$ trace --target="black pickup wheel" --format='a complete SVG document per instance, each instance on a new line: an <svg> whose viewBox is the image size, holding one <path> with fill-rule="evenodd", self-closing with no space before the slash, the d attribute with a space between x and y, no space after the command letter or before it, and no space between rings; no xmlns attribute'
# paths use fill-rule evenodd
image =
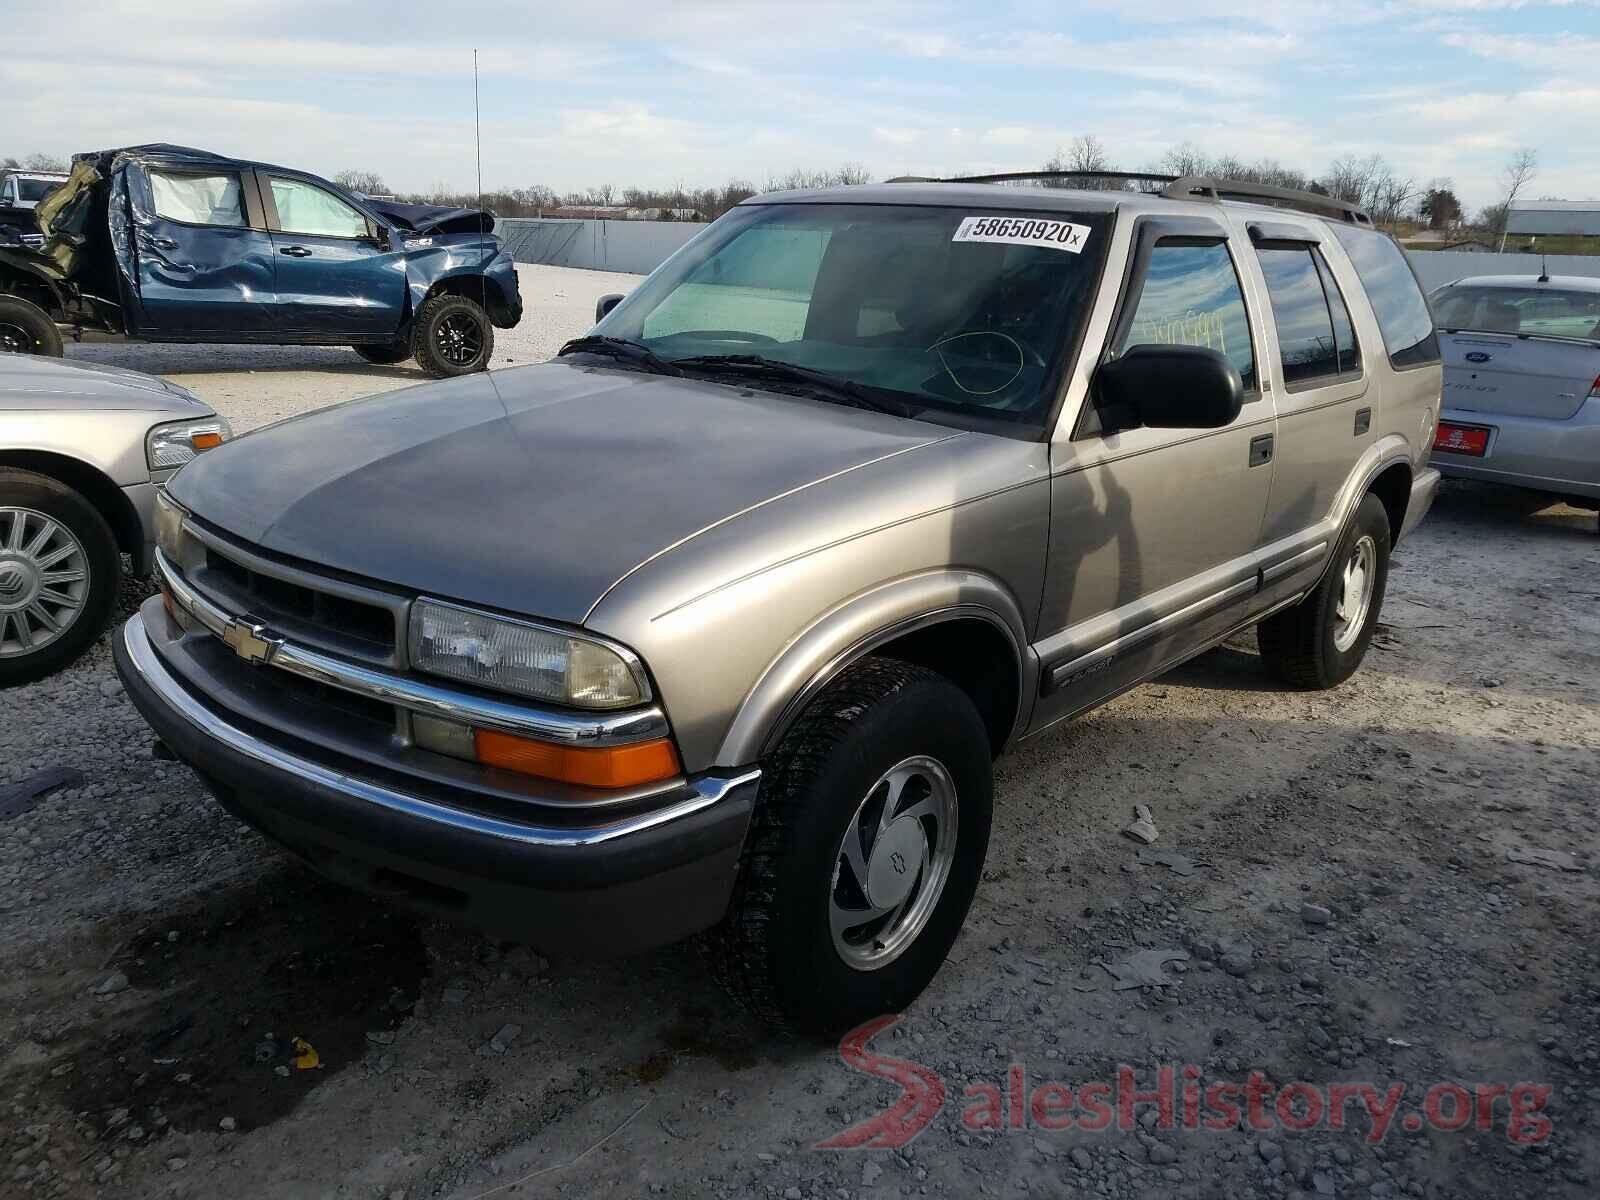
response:
<svg viewBox="0 0 1600 1200"><path fill-rule="evenodd" d="M0 295L0 352L27 353L58 357L64 354L63 339L55 323L45 311L31 302L16 296Z"/></svg>
<svg viewBox="0 0 1600 1200"><path fill-rule="evenodd" d="M430 377L443 378L468 374L487 368L493 348L493 328L485 309L474 301L463 296L442 294L427 300L418 312L412 339L412 349L419 365Z"/></svg>

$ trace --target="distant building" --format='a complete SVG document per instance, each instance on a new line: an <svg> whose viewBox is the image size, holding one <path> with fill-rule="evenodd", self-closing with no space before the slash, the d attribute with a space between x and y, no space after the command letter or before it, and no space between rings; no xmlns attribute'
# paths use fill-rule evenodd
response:
<svg viewBox="0 0 1600 1200"><path fill-rule="evenodd" d="M1559 200L1538 200L1517 203L1508 213L1507 233L1514 236L1546 236L1555 235L1600 237L1600 200L1569 201Z"/></svg>

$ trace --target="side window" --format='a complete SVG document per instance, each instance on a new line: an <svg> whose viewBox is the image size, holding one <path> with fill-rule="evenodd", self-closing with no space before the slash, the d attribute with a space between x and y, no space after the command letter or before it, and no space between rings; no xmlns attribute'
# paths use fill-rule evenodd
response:
<svg viewBox="0 0 1600 1200"><path fill-rule="evenodd" d="M1115 351L1118 355L1134 345L1177 344L1205 347L1223 352L1238 369L1247 393L1257 388L1257 376L1249 323L1236 269L1225 242L1197 244L1172 238L1158 242L1153 249L1131 325Z"/></svg>
<svg viewBox="0 0 1600 1200"><path fill-rule="evenodd" d="M1359 373L1361 366L1360 348L1347 305L1329 264L1320 249L1313 249L1312 256L1317 266L1332 319L1340 373Z"/></svg>
<svg viewBox="0 0 1600 1200"><path fill-rule="evenodd" d="M277 210L281 230L286 233L353 238L365 236L368 231L366 219L361 213L330 192L304 181L273 177L270 182L272 197Z"/></svg>
<svg viewBox="0 0 1600 1200"><path fill-rule="evenodd" d="M1257 250L1277 326L1283 381L1288 390L1298 390L1358 368L1349 313L1321 255L1311 244L1261 248Z"/></svg>
<svg viewBox="0 0 1600 1200"><path fill-rule="evenodd" d="M242 206L239 176L233 173L198 174L169 172L152 169L147 172L157 216L190 224L235 227L247 225Z"/></svg>
<svg viewBox="0 0 1600 1200"><path fill-rule="evenodd" d="M1373 309L1392 365L1397 369L1439 362L1440 353L1428 304L1403 253L1393 240L1380 232L1334 223L1332 228L1353 264Z"/></svg>

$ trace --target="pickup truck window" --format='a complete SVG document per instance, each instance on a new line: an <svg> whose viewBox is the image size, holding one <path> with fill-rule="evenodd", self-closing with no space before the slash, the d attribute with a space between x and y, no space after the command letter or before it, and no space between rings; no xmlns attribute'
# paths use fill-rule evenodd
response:
<svg viewBox="0 0 1600 1200"><path fill-rule="evenodd" d="M1216 349L1226 355L1240 372L1247 393L1257 387L1255 362L1248 319L1237 272L1225 242L1199 245L1175 239L1160 241L1153 247L1147 272L1132 323L1116 353L1141 344L1182 344Z"/></svg>
<svg viewBox="0 0 1600 1200"><path fill-rule="evenodd" d="M1289 390L1304 389L1358 367L1344 367L1345 362L1355 363L1348 313L1336 287L1330 295L1325 288L1314 248L1307 244L1286 248L1261 248L1257 250L1277 326L1282 376ZM1342 319L1344 346L1336 335L1333 311L1336 304Z"/></svg>
<svg viewBox="0 0 1600 1200"><path fill-rule="evenodd" d="M1428 303L1405 256L1393 240L1380 232L1343 224L1329 224L1349 256L1374 311L1392 365L1398 369L1439 362L1440 354Z"/></svg>
<svg viewBox="0 0 1600 1200"><path fill-rule="evenodd" d="M353 238L364 236L367 232L366 218L351 206L326 190L300 180L273 177L270 181L271 192L278 214L280 227L283 232L307 235Z"/></svg>
<svg viewBox="0 0 1600 1200"><path fill-rule="evenodd" d="M1054 397L1051 381L1072 349L1094 291L1109 227L1109 214L935 206L778 203L737 208L668 262L596 327L596 334L640 343L669 364L689 360L682 369L716 379L721 357L752 356L825 374L934 421L944 412L986 422L1043 425ZM827 400L824 387L808 389L790 379L789 388Z"/></svg>
<svg viewBox="0 0 1600 1200"><path fill-rule="evenodd" d="M156 213L160 216L189 224L240 227L247 225L242 209L239 175L232 173L199 174L161 171L152 168L148 173Z"/></svg>

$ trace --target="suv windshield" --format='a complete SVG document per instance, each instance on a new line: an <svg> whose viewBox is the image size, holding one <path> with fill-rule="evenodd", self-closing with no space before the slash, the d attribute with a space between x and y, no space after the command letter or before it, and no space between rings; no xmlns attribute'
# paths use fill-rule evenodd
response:
<svg viewBox="0 0 1600 1200"><path fill-rule="evenodd" d="M727 377L840 403L858 402L962 425L1042 425L1049 414L1060 369L1075 342L1089 305L1103 252L1110 214L987 210L973 208L832 204L773 204L736 208L672 258L596 327L594 334L637 344L686 374ZM827 388L788 366L825 374L845 387Z"/></svg>
<svg viewBox="0 0 1600 1200"><path fill-rule="evenodd" d="M1441 329L1522 334L1600 340L1600 291L1564 291L1544 285L1504 286L1447 285L1432 295L1436 323Z"/></svg>

